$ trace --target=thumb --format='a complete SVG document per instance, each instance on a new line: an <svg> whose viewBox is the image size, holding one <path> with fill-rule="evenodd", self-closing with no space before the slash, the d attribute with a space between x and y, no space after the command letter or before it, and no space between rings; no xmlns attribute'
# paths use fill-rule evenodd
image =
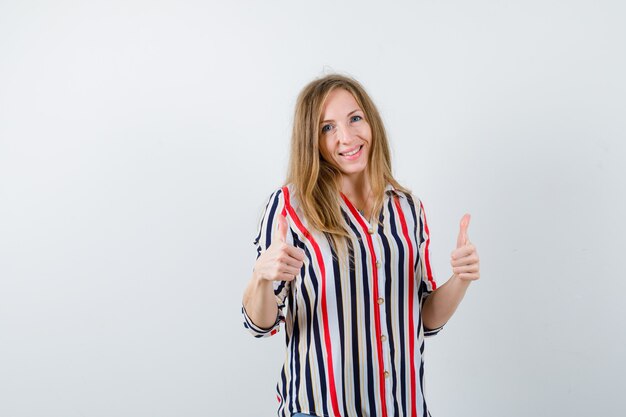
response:
<svg viewBox="0 0 626 417"><path fill-rule="evenodd" d="M459 234L457 240L457 248L464 246L468 242L468 238L467 231L470 221L471 215L466 213L462 218L460 224L460 229Z"/></svg>
<svg viewBox="0 0 626 417"><path fill-rule="evenodd" d="M288 226L286 218L284 214L280 214L278 217L278 238L281 242L285 243L287 234Z"/></svg>

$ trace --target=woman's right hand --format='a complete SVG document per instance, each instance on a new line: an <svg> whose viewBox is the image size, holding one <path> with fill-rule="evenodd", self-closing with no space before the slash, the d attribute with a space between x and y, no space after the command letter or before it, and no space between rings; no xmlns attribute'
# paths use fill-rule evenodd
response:
<svg viewBox="0 0 626 417"><path fill-rule="evenodd" d="M257 280L278 281L292 281L300 272L305 258L305 254L303 250L287 243L286 239L288 227L287 221L284 215L280 214L278 217L278 238L273 241L267 250L263 251L256 261L253 272L254 276Z"/></svg>

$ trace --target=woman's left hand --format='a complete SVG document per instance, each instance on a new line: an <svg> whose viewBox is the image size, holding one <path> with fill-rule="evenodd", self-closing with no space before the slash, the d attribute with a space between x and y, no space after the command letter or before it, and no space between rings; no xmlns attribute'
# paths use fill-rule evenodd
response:
<svg viewBox="0 0 626 417"><path fill-rule="evenodd" d="M453 272L458 278L469 283L471 281L478 280L480 277L479 264L479 259L477 251L473 244L469 240L467 233L470 220L470 214L465 214L461 221L459 234L457 240L457 247L451 254L451 264Z"/></svg>

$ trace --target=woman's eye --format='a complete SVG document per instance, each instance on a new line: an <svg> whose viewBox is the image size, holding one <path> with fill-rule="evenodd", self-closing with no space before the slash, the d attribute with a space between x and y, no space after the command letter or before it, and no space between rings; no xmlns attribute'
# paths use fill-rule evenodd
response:
<svg viewBox="0 0 626 417"><path fill-rule="evenodd" d="M332 129L332 125L328 124L326 125L324 125L321 130L322 130L322 133L326 133L330 131Z"/></svg>
<svg viewBox="0 0 626 417"><path fill-rule="evenodd" d="M356 122L362 120L362 117L358 115L354 115L356 116L352 116L351 121Z"/></svg>

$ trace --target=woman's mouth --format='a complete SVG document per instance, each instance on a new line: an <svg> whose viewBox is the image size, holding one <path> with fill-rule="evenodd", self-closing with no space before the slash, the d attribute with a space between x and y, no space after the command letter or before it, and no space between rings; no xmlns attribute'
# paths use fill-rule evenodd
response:
<svg viewBox="0 0 626 417"><path fill-rule="evenodd" d="M363 146L364 145L360 145L351 150L346 152L340 153L338 154L345 158L351 160L353 160L359 157L361 153Z"/></svg>

